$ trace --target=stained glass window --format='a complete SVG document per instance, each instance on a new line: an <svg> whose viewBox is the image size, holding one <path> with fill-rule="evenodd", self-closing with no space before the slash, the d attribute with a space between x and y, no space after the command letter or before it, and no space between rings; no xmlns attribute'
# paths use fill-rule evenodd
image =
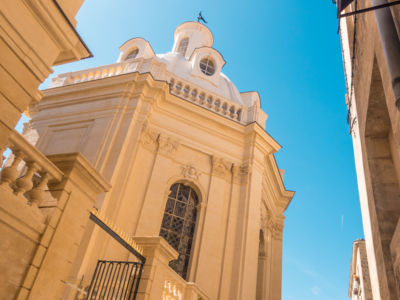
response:
<svg viewBox="0 0 400 300"><path fill-rule="evenodd" d="M178 259L170 262L170 266L180 275L185 279L186 279L191 252L192 244L194 233L197 215L198 196L192 188L182 183L177 183L171 186L166 205L160 231L160 236L164 238L179 254Z"/></svg>

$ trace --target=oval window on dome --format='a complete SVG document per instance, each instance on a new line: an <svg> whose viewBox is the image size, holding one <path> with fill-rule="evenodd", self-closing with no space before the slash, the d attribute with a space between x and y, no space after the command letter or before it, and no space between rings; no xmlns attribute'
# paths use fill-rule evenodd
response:
<svg viewBox="0 0 400 300"><path fill-rule="evenodd" d="M212 76L215 72L215 65L212 59L210 58L205 58L200 61L200 68L203 73L208 76Z"/></svg>
<svg viewBox="0 0 400 300"><path fill-rule="evenodd" d="M139 50L137 49L133 49L135 50L130 51L126 57L125 59L127 60L128 59L132 59L136 58L139 52Z"/></svg>

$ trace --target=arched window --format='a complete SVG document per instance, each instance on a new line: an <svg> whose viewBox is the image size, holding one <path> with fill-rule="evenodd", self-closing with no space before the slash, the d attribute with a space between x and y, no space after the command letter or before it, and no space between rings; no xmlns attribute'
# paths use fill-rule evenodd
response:
<svg viewBox="0 0 400 300"><path fill-rule="evenodd" d="M126 57L125 59L128 60L128 59L132 59L136 58L139 52L139 50L137 49L133 49L135 50L130 51Z"/></svg>
<svg viewBox="0 0 400 300"><path fill-rule="evenodd" d="M171 186L166 205L160 231L160 236L164 238L179 254L178 259L170 262L170 266L182 277L186 279L191 252L197 215L197 206L199 202L197 194L191 187L181 183L176 183Z"/></svg>
<svg viewBox="0 0 400 300"><path fill-rule="evenodd" d="M187 49L189 41L189 38L185 38L181 40L178 47L178 53L179 53L183 56L185 56Z"/></svg>

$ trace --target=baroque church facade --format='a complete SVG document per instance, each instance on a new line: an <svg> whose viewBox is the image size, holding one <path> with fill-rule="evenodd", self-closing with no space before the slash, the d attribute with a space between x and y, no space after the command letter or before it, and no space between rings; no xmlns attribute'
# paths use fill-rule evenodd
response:
<svg viewBox="0 0 400 300"><path fill-rule="evenodd" d="M262 111L258 92L240 93L232 82L221 71L225 63L223 56L213 47L213 37L208 28L198 22L186 22L176 28L171 53L155 54L150 44L142 38L133 38L120 46L120 55L116 63L80 71L62 74L54 78L41 101L30 107L31 120L24 130L24 138L40 151L41 167L20 155L18 137L14 138L13 154L3 170L1 187L13 190L13 196L27 197L28 203L36 211L28 216L38 222L36 240L26 260L29 267L21 268L22 288L17 293L21 299L123 299L221 299L281 299L283 215L294 194L284 187L283 171L278 168L274 155L281 147L265 130L267 115ZM101 269L98 260L120 266L123 262L137 261L129 247L146 260L134 283L126 279L127 285L138 288L121 298L111 295L120 280L120 270L108 266ZM102 292L100 285L93 287L108 272L108 281L117 281ZM43 240L51 224L52 237L45 246ZM88 216L95 216L104 226L99 226ZM23 171L25 182L14 175ZM40 263L33 263L39 252Z"/></svg>

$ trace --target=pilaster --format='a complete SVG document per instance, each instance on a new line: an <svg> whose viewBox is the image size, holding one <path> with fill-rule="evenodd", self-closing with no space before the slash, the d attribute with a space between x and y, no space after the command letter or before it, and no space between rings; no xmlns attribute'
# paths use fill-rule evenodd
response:
<svg viewBox="0 0 400 300"><path fill-rule="evenodd" d="M195 277L195 281L203 288L211 299L218 299L219 284L222 265L222 259L223 243L226 224L223 217L226 213L224 210L224 202L227 198L226 193L231 177L231 173L232 163L225 160L225 159L213 156L211 159L212 169L204 222L198 262L196 274L208 274L208 276Z"/></svg>
<svg viewBox="0 0 400 300"><path fill-rule="evenodd" d="M227 219L225 231L225 237L223 249L223 263L220 282L221 287L220 288L218 298L221 299L238 299L238 294L239 270L237 262L240 260L240 240L240 227L243 210L240 208L243 203L241 195L241 191L247 182L248 168L247 164L238 165L234 164L232 167L232 177L230 189L230 196L227 205Z"/></svg>
<svg viewBox="0 0 400 300"><path fill-rule="evenodd" d="M150 128L148 128L142 138L142 143L143 147L150 151L155 152L155 157L151 175L147 187L147 189L144 200L135 234L137 236L154 236L158 234L160 229L166 198L166 193L169 187L166 185L170 175L168 171L171 167L172 163L172 158L179 146L179 142L171 137Z"/></svg>
<svg viewBox="0 0 400 300"><path fill-rule="evenodd" d="M269 285L268 294L268 300L281 300L282 270L282 249L284 221L284 216L282 215L280 216L270 216L267 222L267 228L270 238L269 242L270 244L268 248L271 251L268 254L271 259L269 261L269 280L268 287Z"/></svg>
<svg viewBox="0 0 400 300"><path fill-rule="evenodd" d="M260 208L262 188L262 168L258 166L251 160L248 165L248 170L247 175L244 179L247 183L242 187L241 196L243 203L242 227L241 238L241 245L240 268L239 295L238 299L255 299L256 295L257 270L258 262L259 235L260 223Z"/></svg>

